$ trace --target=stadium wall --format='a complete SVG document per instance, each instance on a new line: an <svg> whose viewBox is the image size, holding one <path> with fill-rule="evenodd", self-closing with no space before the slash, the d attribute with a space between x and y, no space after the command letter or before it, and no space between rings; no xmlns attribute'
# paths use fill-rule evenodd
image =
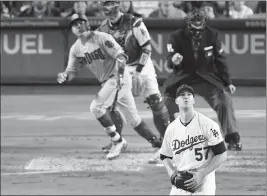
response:
<svg viewBox="0 0 267 196"><path fill-rule="evenodd" d="M56 84L56 77L57 73L63 71L67 63L69 49L75 40L75 38L69 30L67 20L55 18L39 19L20 18L18 19L1 20L1 84ZM220 30L220 35L223 47L228 59L229 67L233 80L236 85L248 85L265 86L266 82L266 21L263 19L236 20L228 19L215 19L209 21L210 26ZM184 25L183 20L169 19L143 19L151 35L153 51L152 56L160 84L167 78L171 71L166 67L167 44L168 34ZM72 84L96 84L98 83L90 71L86 70L82 70L79 76L74 80ZM94 30L100 23L103 18L88 18Z"/></svg>

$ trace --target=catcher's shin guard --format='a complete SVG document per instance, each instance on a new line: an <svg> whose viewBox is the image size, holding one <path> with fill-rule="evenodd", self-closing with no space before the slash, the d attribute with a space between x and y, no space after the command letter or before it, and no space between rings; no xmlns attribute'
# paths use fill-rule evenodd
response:
<svg viewBox="0 0 267 196"><path fill-rule="evenodd" d="M144 138L149 141L152 145L154 147L160 148L162 144L162 141L155 136L152 132L151 130L146 123L142 120L140 124L136 127L134 128L137 133Z"/></svg>
<svg viewBox="0 0 267 196"><path fill-rule="evenodd" d="M153 94L148 97L145 102L149 105L153 113L153 120L156 127L159 132L161 137L163 138L166 130L170 122L169 114L167 108L162 100L162 99L161 95L157 94Z"/></svg>

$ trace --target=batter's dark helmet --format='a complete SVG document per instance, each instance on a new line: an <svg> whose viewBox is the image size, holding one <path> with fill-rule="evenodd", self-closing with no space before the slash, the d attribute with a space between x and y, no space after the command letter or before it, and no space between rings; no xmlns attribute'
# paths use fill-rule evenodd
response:
<svg viewBox="0 0 267 196"><path fill-rule="evenodd" d="M75 21L79 21L79 20L83 21L88 22L88 20L86 16L82 14L78 14L76 13L71 16L70 25L71 27L73 25Z"/></svg>
<svg viewBox="0 0 267 196"><path fill-rule="evenodd" d="M113 110L112 112L111 108L109 108L111 117L113 122L114 122L114 123L116 127L116 132L118 132L121 136L121 134L123 127L123 120L121 115L117 110Z"/></svg>

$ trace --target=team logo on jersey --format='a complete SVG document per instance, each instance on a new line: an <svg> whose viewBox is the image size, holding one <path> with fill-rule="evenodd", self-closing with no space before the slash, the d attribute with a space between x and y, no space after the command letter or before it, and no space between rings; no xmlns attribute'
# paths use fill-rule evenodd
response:
<svg viewBox="0 0 267 196"><path fill-rule="evenodd" d="M214 137L216 138L220 135L219 134L215 129L210 129Z"/></svg>
<svg viewBox="0 0 267 196"><path fill-rule="evenodd" d="M207 141L206 137L204 135L200 135L192 137L191 137L188 135L186 140L180 140L182 141L175 139L174 141L173 139L172 145L173 151L176 151L175 154L179 154L184 151L188 149L191 150L193 149L193 146L197 145L206 141Z"/></svg>
<svg viewBox="0 0 267 196"><path fill-rule="evenodd" d="M144 36L146 36L146 32L142 27L141 32Z"/></svg>
<svg viewBox="0 0 267 196"><path fill-rule="evenodd" d="M90 64L91 64L93 60L105 59L105 57L101 49L99 47L99 49L92 51L94 52L89 53L85 53L85 58L87 63Z"/></svg>
<svg viewBox="0 0 267 196"><path fill-rule="evenodd" d="M109 48L113 48L114 47L114 43L112 41L108 40L105 42L105 45Z"/></svg>

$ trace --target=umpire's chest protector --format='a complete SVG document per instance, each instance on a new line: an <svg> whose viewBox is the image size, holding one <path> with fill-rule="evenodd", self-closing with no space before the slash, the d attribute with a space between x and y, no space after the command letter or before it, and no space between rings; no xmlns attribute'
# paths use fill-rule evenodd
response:
<svg viewBox="0 0 267 196"><path fill-rule="evenodd" d="M213 73L216 72L216 69L214 61L215 57L216 43L216 35L211 29L207 28L205 28L202 38L200 41L200 44L197 50L193 46L192 39L191 37L185 29L180 33L176 37L178 49L180 51L176 51L179 53L183 56L183 60L180 66L180 70L176 70L179 71L183 73L194 73L196 72L205 74L209 73Z"/></svg>

